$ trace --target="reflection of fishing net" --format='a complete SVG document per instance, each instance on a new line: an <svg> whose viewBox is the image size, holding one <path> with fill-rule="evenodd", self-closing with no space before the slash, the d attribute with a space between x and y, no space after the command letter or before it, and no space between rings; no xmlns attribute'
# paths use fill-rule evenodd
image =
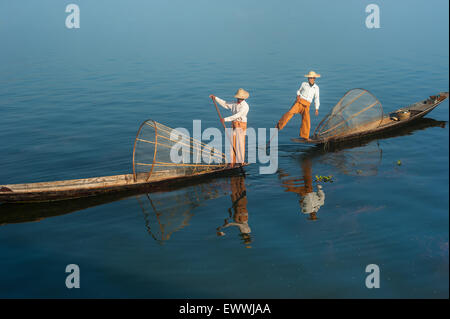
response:
<svg viewBox="0 0 450 319"><path fill-rule="evenodd" d="M325 154L319 158L319 162L333 167L339 170L343 174L353 176L373 176L377 175L379 166L382 159L382 151L379 147L378 141L362 147L340 150L336 152L330 152Z"/></svg>
<svg viewBox="0 0 450 319"><path fill-rule="evenodd" d="M346 93L317 127L314 132L314 139L321 139L332 138L377 128L380 124L383 118L383 112L381 104L376 97L366 90L362 89L352 89Z"/></svg>
<svg viewBox="0 0 450 319"><path fill-rule="evenodd" d="M195 175L225 168L226 165L225 156L220 150L199 141L195 140L189 136L189 132L183 132L173 129L151 120L146 120L140 127L136 137L133 152L133 171L134 179L154 180L161 178L169 178L190 175Z"/></svg>
<svg viewBox="0 0 450 319"><path fill-rule="evenodd" d="M170 239L171 235L189 225L189 223L194 214L196 208L203 205L207 201L211 199L215 199L230 193L229 182L216 182L218 181L192 186L175 191L160 193L147 194L137 197L138 202L143 212L145 220L145 225L149 234L156 240L161 243Z"/></svg>

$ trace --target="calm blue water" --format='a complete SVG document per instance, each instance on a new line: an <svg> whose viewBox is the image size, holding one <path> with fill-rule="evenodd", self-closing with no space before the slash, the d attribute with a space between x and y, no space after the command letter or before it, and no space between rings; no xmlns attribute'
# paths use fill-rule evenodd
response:
<svg viewBox="0 0 450 319"><path fill-rule="evenodd" d="M151 297L362 298L449 297L449 159L448 100L427 116L432 119L400 135L332 153L316 153L289 141L298 134L299 117L295 117L280 134L279 171L272 175L258 175L258 163L246 168L247 177L221 178L173 191L91 203L84 201L43 206L0 207L0 297ZM75 0L81 10L81 29L65 29L65 4L55 1L2 1L0 5L0 184L43 181L130 173L132 144L141 121L150 118L169 126L191 128L193 119L202 119L202 127L221 127L208 94L230 99L238 87L245 87L251 93L249 123L251 127L273 127L292 102L304 73L312 69L323 75L318 81L321 91L320 117L312 117L313 128L347 90L356 87L368 88L381 102L386 112L449 89L448 1L380 1L381 29L366 29L364 1L286 1L281 4L271 1L97 1ZM333 176L333 183L321 183L326 199L315 217L301 212L300 201L308 188L318 191L314 175ZM81 290L65 288L66 264L79 264L81 272ZM381 269L381 289L365 288L365 266L376 263ZM250 234L244 234L233 222L247 220ZM236 207L232 201L244 194Z"/></svg>

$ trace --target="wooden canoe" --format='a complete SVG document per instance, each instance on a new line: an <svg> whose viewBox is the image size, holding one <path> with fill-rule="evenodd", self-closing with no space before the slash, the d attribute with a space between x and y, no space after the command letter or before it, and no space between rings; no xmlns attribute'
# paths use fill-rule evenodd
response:
<svg viewBox="0 0 450 319"><path fill-rule="evenodd" d="M307 141L302 139L291 139L292 141L309 144L322 145L328 145L351 141L354 140L358 140L365 137L374 136L402 128L413 123L427 114L448 98L449 94L448 92L442 92L437 95L431 96L429 98L397 110L384 116L380 123L379 120L374 123L368 123L354 131L348 132L344 135L329 137L331 138L317 139L313 138ZM409 112L410 116L406 119L401 120L395 115L404 111Z"/></svg>
<svg viewBox="0 0 450 319"><path fill-rule="evenodd" d="M69 180L20 184L0 185L0 202L8 203L17 202L41 202L62 200L93 196L110 193L117 193L130 191L143 192L149 192L163 190L167 190L177 186L190 183L194 180L210 177L214 175L220 175L235 174L242 171L243 166L225 167L214 170L210 170L189 175L169 175L168 171L160 171L152 174L149 179L147 174L141 178L139 175L136 181L133 174L128 174Z"/></svg>

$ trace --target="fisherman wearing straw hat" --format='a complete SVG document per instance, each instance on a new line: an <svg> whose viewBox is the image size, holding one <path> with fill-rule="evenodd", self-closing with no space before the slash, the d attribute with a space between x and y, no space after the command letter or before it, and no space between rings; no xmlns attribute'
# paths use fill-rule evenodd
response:
<svg viewBox="0 0 450 319"><path fill-rule="evenodd" d="M320 104L319 92L319 88L317 84L315 84L315 79L320 77L320 74L315 73L313 70L304 76L308 78L308 82L303 82L297 92L297 97L296 101L289 111L284 114L278 122L276 127L280 130L282 130L286 124L287 124L294 114L298 113L302 115L302 121L300 131L300 137L306 140L309 140L310 126L310 118L309 109L313 99L315 100L315 114L317 117Z"/></svg>
<svg viewBox="0 0 450 319"><path fill-rule="evenodd" d="M236 163L244 163L245 159L245 140L247 124L247 115L249 111L249 106L245 100L249 97L249 93L243 89L239 88L234 97L237 99L235 103L229 103L211 94L210 97L223 107L232 111L232 115L221 120L223 125L225 121L226 122L232 122L233 134L232 140L233 148L231 151L231 162L233 166Z"/></svg>

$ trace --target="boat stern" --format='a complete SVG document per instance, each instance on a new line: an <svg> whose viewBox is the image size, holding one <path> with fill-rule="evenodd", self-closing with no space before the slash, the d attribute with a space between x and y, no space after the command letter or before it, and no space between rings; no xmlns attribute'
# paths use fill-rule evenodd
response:
<svg viewBox="0 0 450 319"><path fill-rule="evenodd" d="M450 92L441 92L436 96L434 97L440 102L446 99L447 97L448 99L449 93ZM430 97L433 98L433 97L434 96Z"/></svg>

